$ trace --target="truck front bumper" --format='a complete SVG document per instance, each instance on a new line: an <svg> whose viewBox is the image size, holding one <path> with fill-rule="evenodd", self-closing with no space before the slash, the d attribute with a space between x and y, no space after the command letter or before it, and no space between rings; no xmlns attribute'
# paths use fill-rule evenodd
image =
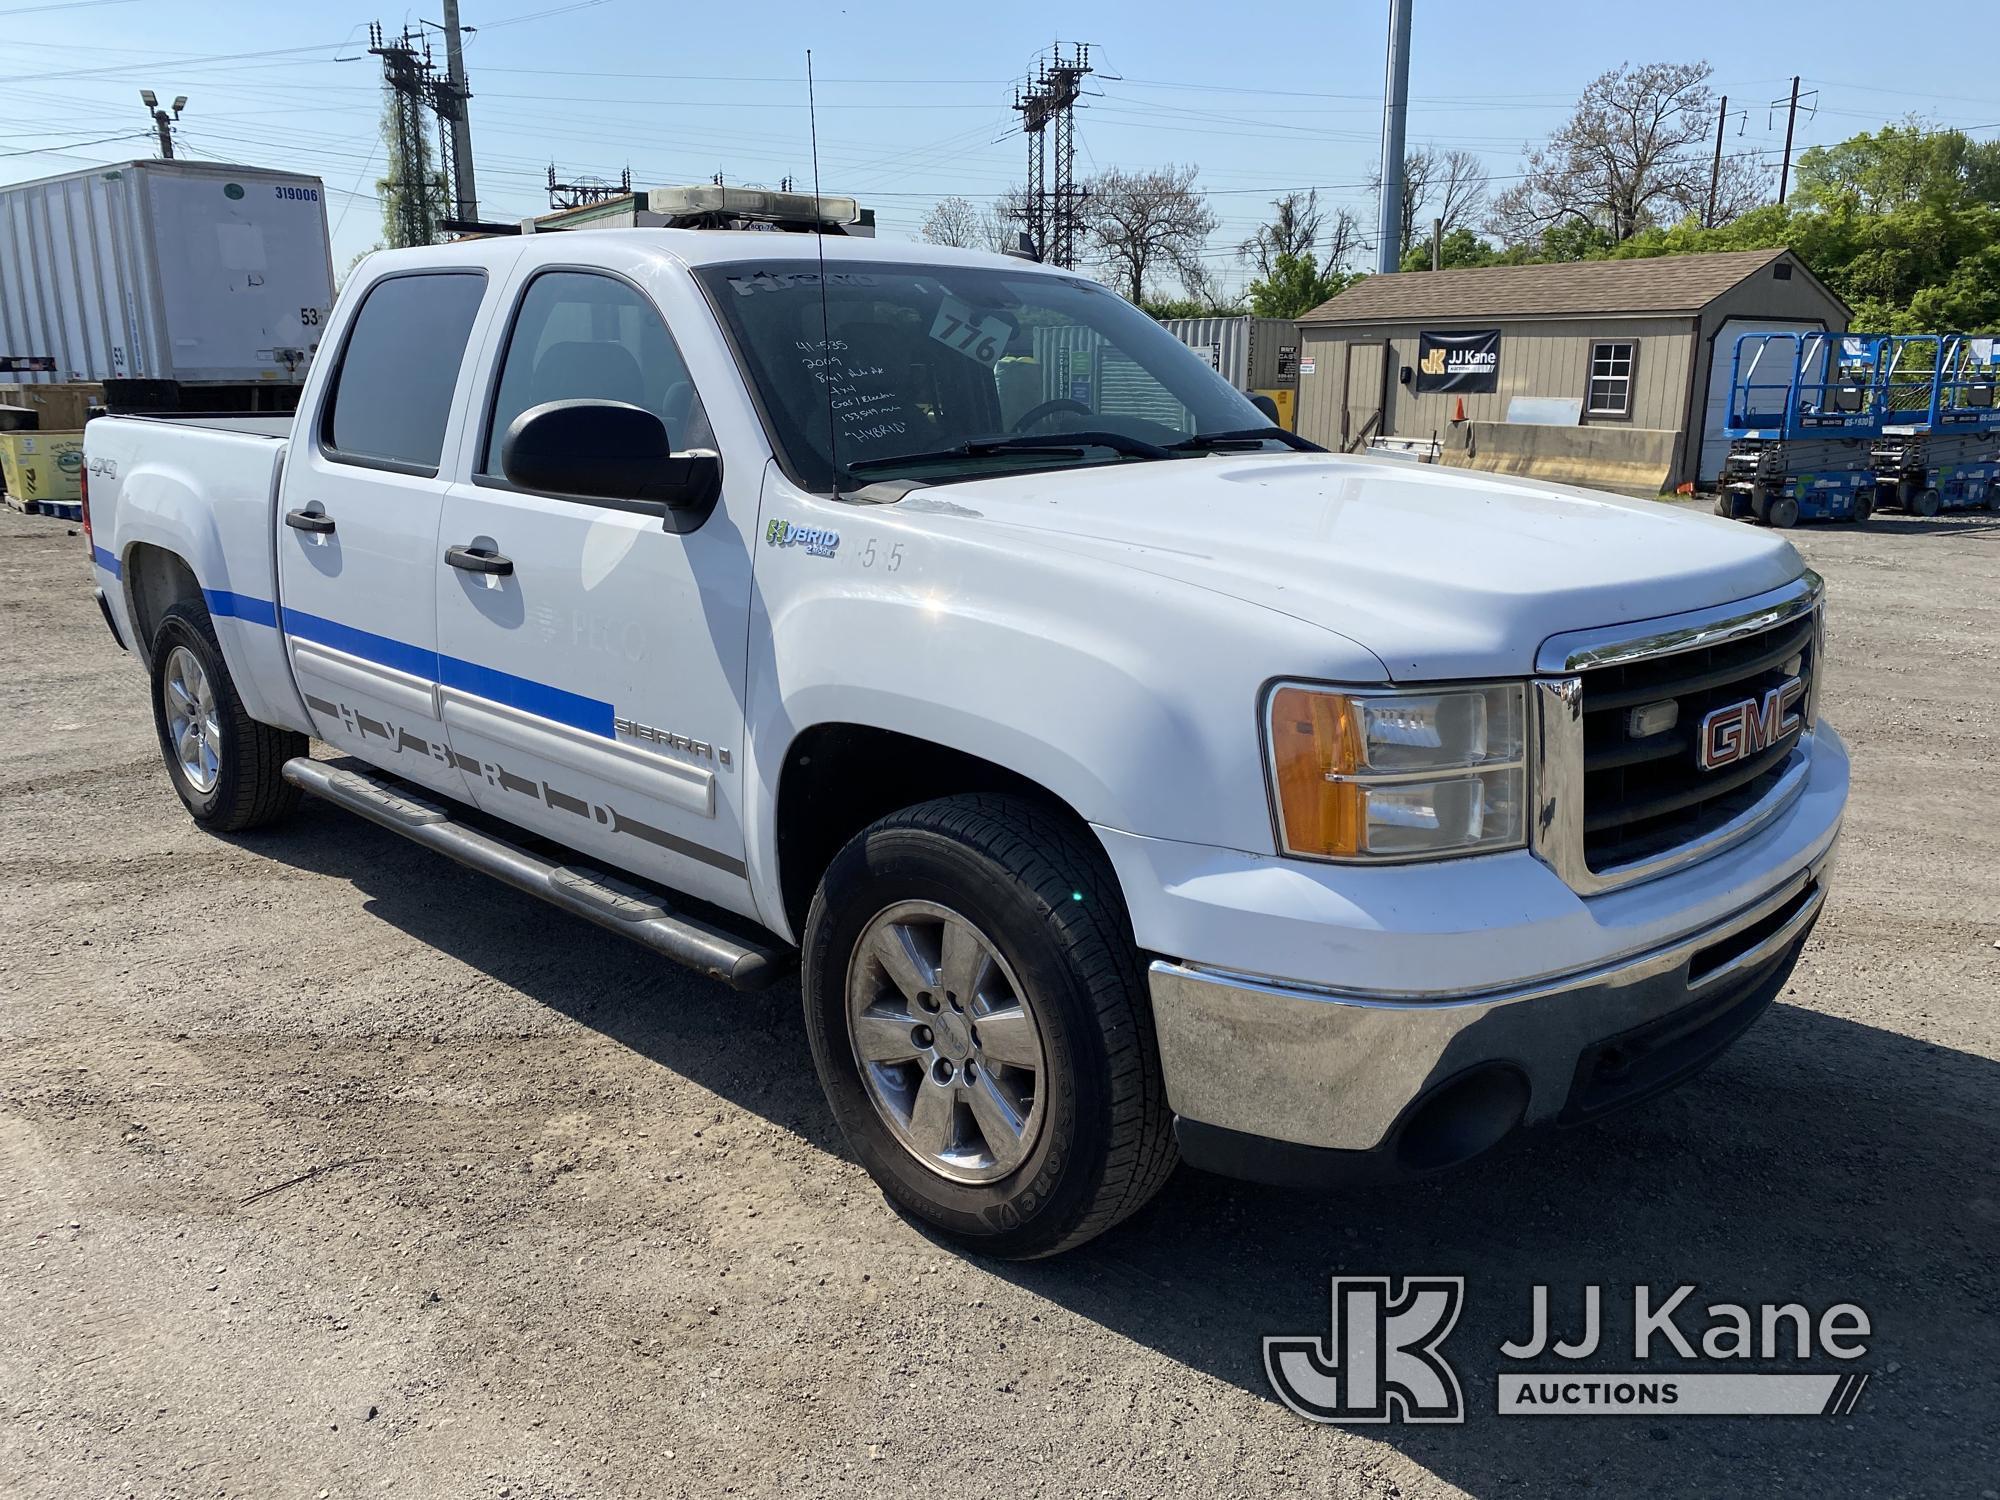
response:
<svg viewBox="0 0 2000 1500"><path fill-rule="evenodd" d="M1140 947L1168 957L1150 966L1151 1003L1167 1090L1185 1157L1198 1166L1264 1181L1366 1182L1453 1166L1527 1125L1581 1122L1676 1084L1712 1060L1751 1024L1782 988L1823 906L1849 783L1845 747L1822 724L1804 792L1763 830L1718 855L1647 883L1585 898L1528 853L1373 870L1318 866L1099 832L1121 874Z"/></svg>
<svg viewBox="0 0 2000 1500"><path fill-rule="evenodd" d="M1388 1180L1449 1167L1480 1153L1528 1124L1580 1123L1674 1086L1713 1060L1762 1013L1786 982L1824 903L1828 860L1723 923L1634 960L1521 988L1446 1000L1376 998L1287 985L1161 961L1150 966L1152 1002L1183 1155L1196 1166L1263 1182L1333 1184Z"/></svg>

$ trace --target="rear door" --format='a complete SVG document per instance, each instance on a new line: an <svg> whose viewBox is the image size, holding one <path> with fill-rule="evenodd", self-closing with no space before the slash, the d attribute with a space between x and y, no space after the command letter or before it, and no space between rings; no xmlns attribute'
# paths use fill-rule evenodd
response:
<svg viewBox="0 0 2000 1500"><path fill-rule="evenodd" d="M467 348L489 283L482 271L392 273L370 284L345 336L311 431L298 433L283 482L277 542L280 599L291 662L319 738L350 753L452 796L465 797L466 783L451 761L437 700L436 572L445 484L438 476L442 456L462 410Z"/></svg>
<svg viewBox="0 0 2000 1500"><path fill-rule="evenodd" d="M479 806L603 861L736 910L750 909L738 792L751 568L745 528L755 524L762 464L725 458L722 502L699 521L664 514L659 506L526 491L507 482L499 462L506 431L517 415L550 401L590 399L630 402L662 417L676 451L716 448L703 405L661 311L641 286L605 271L554 265L525 274L512 293L492 391L468 444L468 479L448 490L435 567L444 721ZM507 572L469 571L440 555L455 546L507 560Z"/></svg>

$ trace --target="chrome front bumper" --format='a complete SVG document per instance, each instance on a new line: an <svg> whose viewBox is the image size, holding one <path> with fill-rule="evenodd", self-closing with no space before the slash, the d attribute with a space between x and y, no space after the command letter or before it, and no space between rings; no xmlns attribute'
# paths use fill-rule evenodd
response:
<svg viewBox="0 0 2000 1500"><path fill-rule="evenodd" d="M1749 1025L1781 987L1823 905L1832 847L1811 865L1727 918L1658 948L1608 964L1507 989L1414 997L1308 987L1161 960L1149 969L1152 1004L1168 1091L1190 1159L1241 1175L1285 1177L1210 1159L1217 1141L1288 1143L1290 1148L1370 1155L1375 1176L1423 1170L1474 1154L1521 1125L1588 1117L1670 1086L1707 1063Z"/></svg>

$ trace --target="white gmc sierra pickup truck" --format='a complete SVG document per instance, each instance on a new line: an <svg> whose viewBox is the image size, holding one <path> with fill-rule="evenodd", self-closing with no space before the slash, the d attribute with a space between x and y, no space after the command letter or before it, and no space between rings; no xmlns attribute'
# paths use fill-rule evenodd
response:
<svg viewBox="0 0 2000 1500"><path fill-rule="evenodd" d="M806 1025L825 1094L858 1159L905 1211L989 1254L1032 1257L1081 1243L1140 1207L1180 1159L1257 1180L1341 1182L1427 1172L1483 1152L1526 1125L1584 1121L1685 1078L1731 1043L1780 990L1820 910L1849 780L1844 746L1818 715L1822 588L1785 540L1707 516L1550 485L1322 452L1290 435L1134 307L1084 277L1005 257L806 234L632 229L523 236L375 255L356 271L329 322L295 418L100 418L86 429L91 564L110 628L148 669L167 774L195 820L220 832L268 824L308 792L719 979L750 988L800 963Z"/></svg>

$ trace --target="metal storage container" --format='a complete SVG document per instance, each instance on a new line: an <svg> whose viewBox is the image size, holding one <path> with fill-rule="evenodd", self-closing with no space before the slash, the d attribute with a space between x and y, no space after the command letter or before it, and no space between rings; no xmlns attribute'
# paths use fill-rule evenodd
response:
<svg viewBox="0 0 2000 1500"><path fill-rule="evenodd" d="M1299 338L1297 324L1292 320L1239 316L1164 320L1164 328L1209 360L1215 369L1239 389L1251 393L1297 387Z"/></svg>
<svg viewBox="0 0 2000 1500"><path fill-rule="evenodd" d="M148 380L202 386L300 383L333 297L332 270L323 186L310 175L206 162L149 160L102 167L0 188L0 357L53 356L54 369L44 374L13 374L23 381Z"/></svg>

